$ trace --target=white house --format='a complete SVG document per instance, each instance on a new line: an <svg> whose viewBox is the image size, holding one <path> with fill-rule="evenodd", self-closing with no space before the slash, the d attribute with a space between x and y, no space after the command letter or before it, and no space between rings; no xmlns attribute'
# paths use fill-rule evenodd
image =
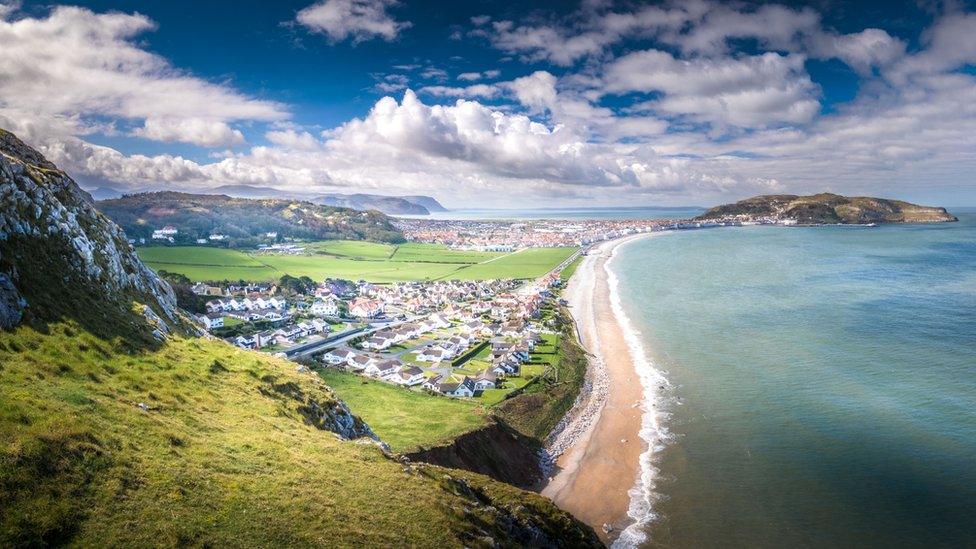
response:
<svg viewBox="0 0 976 549"><path fill-rule="evenodd" d="M416 357L417 361L430 362L436 362L450 358L449 354L442 348L432 346L432 347L418 351L417 350Z"/></svg>
<svg viewBox="0 0 976 549"><path fill-rule="evenodd" d="M448 396L463 398L469 398L474 396L474 383L469 378L465 377L462 382L458 383L454 382L442 383L438 386L438 392Z"/></svg>
<svg viewBox="0 0 976 549"><path fill-rule="evenodd" d="M486 369L478 375L474 382L475 389L481 391L487 389L491 389L496 387L497 374Z"/></svg>
<svg viewBox="0 0 976 549"><path fill-rule="evenodd" d="M366 355L356 354L350 358L347 363L352 370L359 371L364 371L378 361L374 358Z"/></svg>
<svg viewBox="0 0 976 549"><path fill-rule="evenodd" d="M328 352L323 355L323 360L330 365L336 365L347 364L356 354L354 351L348 348L337 348Z"/></svg>
<svg viewBox="0 0 976 549"><path fill-rule="evenodd" d="M363 373L370 376L382 379L387 379L391 378L401 370L403 364L399 361L394 359L389 359L367 366Z"/></svg>
<svg viewBox="0 0 976 549"><path fill-rule="evenodd" d="M422 386L426 389L437 392L439 392L439 385L443 378L443 376L439 374L429 378L423 382Z"/></svg>
<svg viewBox="0 0 976 549"><path fill-rule="evenodd" d="M202 314L197 316L201 323L203 323L207 330L223 327L224 325L224 314L217 312L210 312L212 313Z"/></svg>
<svg viewBox="0 0 976 549"><path fill-rule="evenodd" d="M310 308L311 313L318 316L337 316L339 312L338 302L334 299L330 298L328 299L317 299Z"/></svg>
<svg viewBox="0 0 976 549"><path fill-rule="evenodd" d="M384 350L390 347L394 344L392 337L381 335L377 333L362 343L361 346L363 349Z"/></svg>
<svg viewBox="0 0 976 549"><path fill-rule="evenodd" d="M395 376L393 376L392 381L399 384L410 387L424 383L423 370L415 366L410 366L397 372Z"/></svg>

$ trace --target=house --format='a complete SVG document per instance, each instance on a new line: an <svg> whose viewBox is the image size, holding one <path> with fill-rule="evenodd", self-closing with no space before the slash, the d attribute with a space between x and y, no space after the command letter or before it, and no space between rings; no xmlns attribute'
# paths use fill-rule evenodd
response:
<svg viewBox="0 0 976 549"><path fill-rule="evenodd" d="M382 335L378 332L362 343L361 347L364 349L372 349L375 351L382 351L383 349L387 349L393 346L393 338L388 336Z"/></svg>
<svg viewBox="0 0 976 549"><path fill-rule="evenodd" d="M268 330L254 334L253 338L254 342L254 347L259 349L267 346L271 344L276 336L274 331Z"/></svg>
<svg viewBox="0 0 976 549"><path fill-rule="evenodd" d="M222 292L220 288L215 286L210 286L206 284L202 283L195 283L191 288L191 290L194 294L204 296L220 296Z"/></svg>
<svg viewBox="0 0 976 549"><path fill-rule="evenodd" d="M207 330L211 330L225 326L224 325L224 314L217 312L212 312L210 313L202 314L197 316L198 320L204 325Z"/></svg>
<svg viewBox="0 0 976 549"><path fill-rule="evenodd" d="M178 234L178 229L170 225L166 225L163 229L158 229L153 231L152 236L153 239L164 239L172 241L172 237Z"/></svg>
<svg viewBox="0 0 976 549"><path fill-rule="evenodd" d="M427 389L432 391L439 392L439 385L443 379L443 375L438 374L429 378L422 383L423 388Z"/></svg>
<svg viewBox="0 0 976 549"><path fill-rule="evenodd" d="M423 370L415 366L411 366L397 372L392 379L393 382L409 387L418 385L424 383L424 379Z"/></svg>
<svg viewBox="0 0 976 549"><path fill-rule="evenodd" d="M449 353L445 350L438 347L432 346L429 348L417 351L417 360L424 362L439 362L442 360L447 360L451 358L451 353Z"/></svg>
<svg viewBox="0 0 976 549"><path fill-rule="evenodd" d="M418 361L429 362L437 362L451 358L451 355L445 349L435 346L431 346L431 347L417 351L416 358Z"/></svg>
<svg viewBox="0 0 976 549"><path fill-rule="evenodd" d="M382 301L364 298L356 298L349 303L348 309L350 315L362 318L373 318L381 315L385 309L385 305Z"/></svg>
<svg viewBox="0 0 976 549"><path fill-rule="evenodd" d="M328 333L331 329L330 325L326 322L318 318L313 318L310 322L315 332L322 333Z"/></svg>
<svg viewBox="0 0 976 549"><path fill-rule="evenodd" d="M317 299L310 308L311 313L318 316L338 316L339 310L337 300L330 298L325 299Z"/></svg>
<svg viewBox="0 0 976 549"><path fill-rule="evenodd" d="M428 319L435 328L446 328L450 326L450 322L442 315L436 313L429 316Z"/></svg>
<svg viewBox="0 0 976 549"><path fill-rule="evenodd" d="M363 373L370 376L382 379L387 379L391 378L401 370L403 366L399 360L393 359L388 359L368 366Z"/></svg>
<svg viewBox="0 0 976 549"><path fill-rule="evenodd" d="M460 329L463 333L468 334L480 334L485 328L485 324L479 320L472 320L461 325Z"/></svg>
<svg viewBox="0 0 976 549"><path fill-rule="evenodd" d="M253 336L250 337L241 335L243 336L237 336L234 340L234 344L239 347L246 349L251 349L255 348L255 341Z"/></svg>
<svg viewBox="0 0 976 549"><path fill-rule="evenodd" d="M474 396L475 389L473 381L465 376L461 383L454 382L442 383L438 386L438 392L448 396L463 398L469 398Z"/></svg>
<svg viewBox="0 0 976 549"><path fill-rule="evenodd" d="M475 378L474 383L475 389L479 391L495 388L497 380L497 374L488 369L483 371Z"/></svg>
<svg viewBox="0 0 976 549"><path fill-rule="evenodd" d="M355 371L364 371L378 361L374 358L366 355L356 354L351 357L347 363L350 368Z"/></svg>
<svg viewBox="0 0 976 549"><path fill-rule="evenodd" d="M352 358L356 356L356 352L351 349L343 347L331 350L323 355L323 361L328 364L337 366L343 364L347 364Z"/></svg>

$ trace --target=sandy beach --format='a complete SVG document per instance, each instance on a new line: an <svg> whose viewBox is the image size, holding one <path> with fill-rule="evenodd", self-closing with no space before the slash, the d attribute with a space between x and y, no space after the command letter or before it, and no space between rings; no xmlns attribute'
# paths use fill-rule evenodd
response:
<svg viewBox="0 0 976 549"><path fill-rule="evenodd" d="M647 447L639 435L642 424L643 387L623 331L613 309L610 297L610 279L605 268L615 248L631 240L645 235L609 241L591 250L568 285L564 295L576 320L582 345L591 354L588 375L592 389L571 413L575 414L566 430L572 440L556 461L557 472L542 492L562 508L594 527L605 541L614 539L631 521L627 515L631 500L629 493L638 478L640 456ZM614 526L609 535L603 532L603 524ZM574 429L572 421L579 423Z"/></svg>

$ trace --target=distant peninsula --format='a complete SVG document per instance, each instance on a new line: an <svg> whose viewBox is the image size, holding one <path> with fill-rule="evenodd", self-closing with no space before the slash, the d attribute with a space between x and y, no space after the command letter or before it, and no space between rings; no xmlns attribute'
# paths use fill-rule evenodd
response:
<svg viewBox="0 0 976 549"><path fill-rule="evenodd" d="M694 220L703 221L792 224L809 225L834 224L917 223L954 222L958 219L947 212L945 208L922 206L902 201L868 197L850 197L829 193L821 193L807 196L789 195L763 195L711 208Z"/></svg>

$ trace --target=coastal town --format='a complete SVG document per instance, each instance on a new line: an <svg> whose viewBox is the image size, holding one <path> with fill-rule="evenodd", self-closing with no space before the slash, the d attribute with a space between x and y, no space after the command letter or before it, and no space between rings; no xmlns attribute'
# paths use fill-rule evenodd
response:
<svg viewBox="0 0 976 549"><path fill-rule="evenodd" d="M743 225L739 220L703 221L680 219L589 219L564 220L554 219L520 220L411 219L397 219L397 226L408 240L427 243L441 244L457 249L484 251L511 251L524 248L575 246L585 246L630 235L657 231L695 229L724 226Z"/></svg>
<svg viewBox="0 0 976 549"><path fill-rule="evenodd" d="M536 280L523 281L512 279L473 281L402 282L384 285L335 279L286 288L273 283L212 285L200 282L192 286L193 293L206 298L206 312L198 315L198 320L211 333L239 347L266 352L319 367L339 369L414 390L458 398L501 398L509 392L520 388L545 371L552 354L559 334L549 325L557 299L561 270L581 257L578 251L556 268Z"/></svg>

